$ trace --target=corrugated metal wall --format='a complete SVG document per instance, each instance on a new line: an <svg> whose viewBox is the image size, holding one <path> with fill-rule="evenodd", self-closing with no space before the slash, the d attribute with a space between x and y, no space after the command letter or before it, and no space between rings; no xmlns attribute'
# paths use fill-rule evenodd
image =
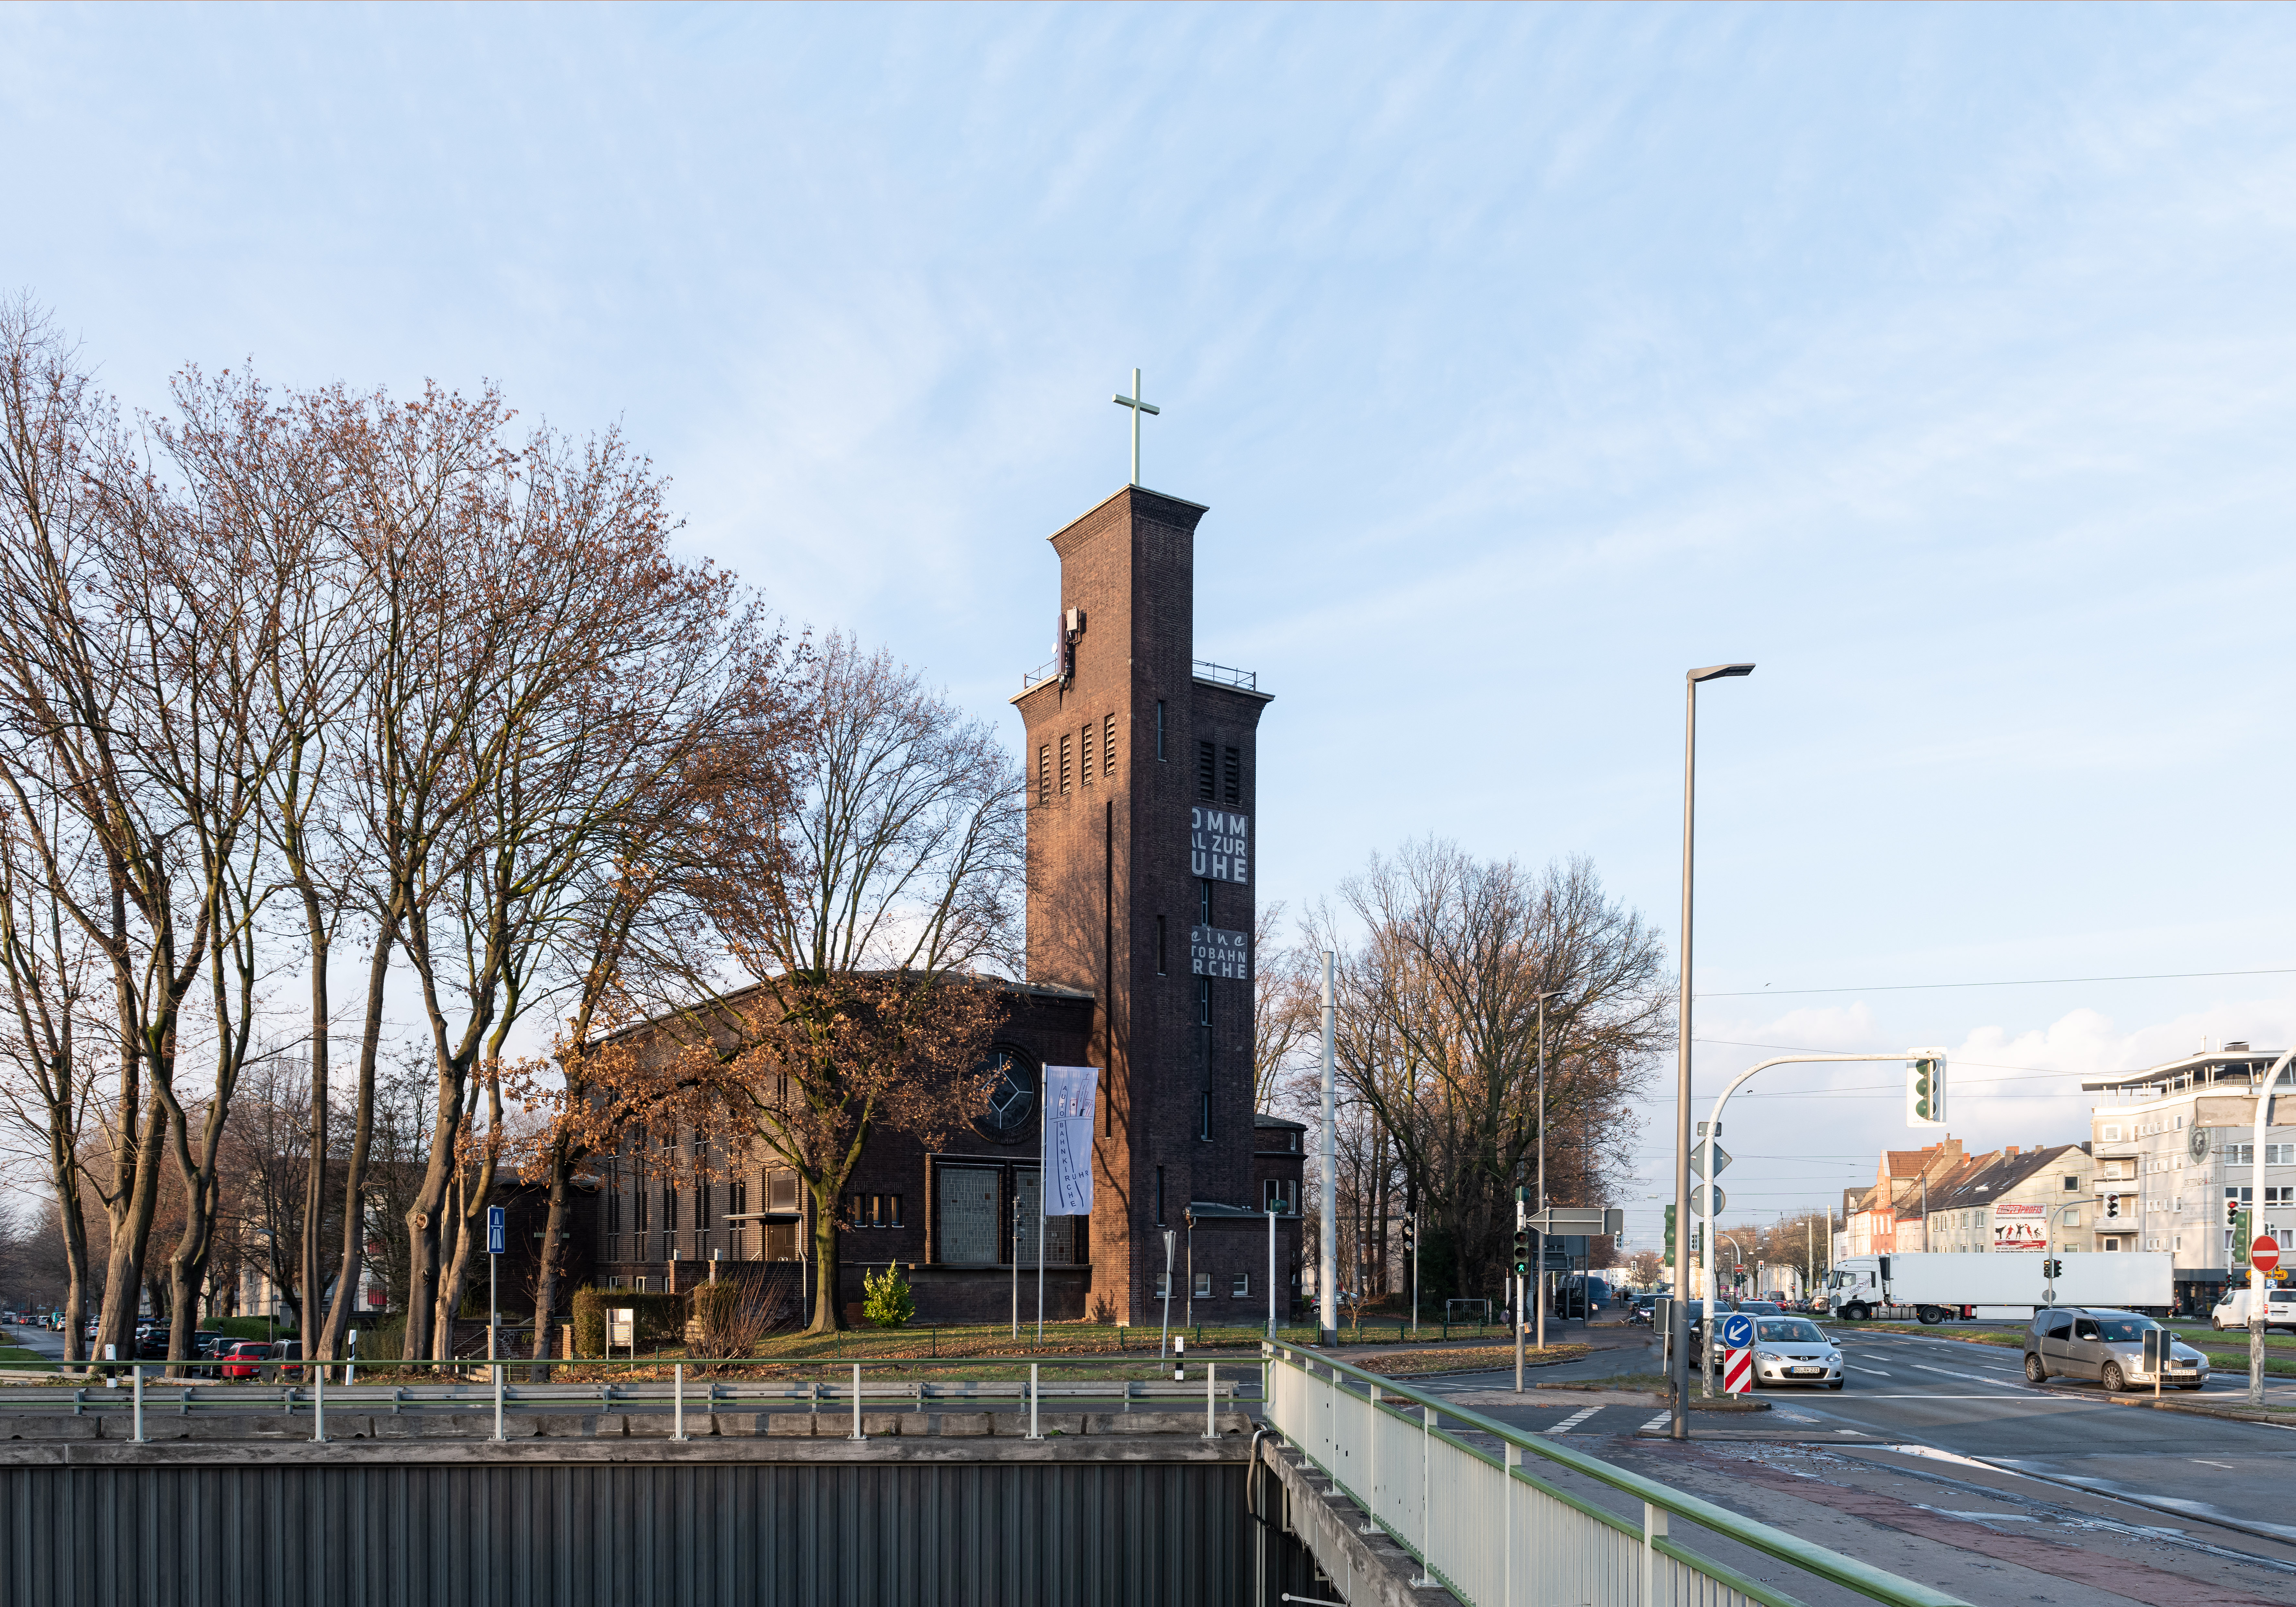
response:
<svg viewBox="0 0 2296 1607"><path fill-rule="evenodd" d="M1241 1464L519 1464L364 1466L351 1458L314 1465L6 1467L0 1582L9 1607L229 1607L306 1603L334 1607L712 1607L723 1603L804 1603L810 1607L1242 1607L1250 1594L1250 1545Z"/></svg>

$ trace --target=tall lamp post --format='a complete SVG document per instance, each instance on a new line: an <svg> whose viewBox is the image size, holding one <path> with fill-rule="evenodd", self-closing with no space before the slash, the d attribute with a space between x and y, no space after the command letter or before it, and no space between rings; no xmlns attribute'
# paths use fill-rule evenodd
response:
<svg viewBox="0 0 2296 1607"><path fill-rule="evenodd" d="M1334 954L1327 950L1323 956L1321 1013L1321 1089L1322 1157L1319 1287L1318 1291L1318 1345L1335 1348L1338 1341L1338 1260L1336 1223L1336 1092L1333 1037L1335 1031Z"/></svg>
<svg viewBox="0 0 2296 1607"><path fill-rule="evenodd" d="M2260 1234L2267 1196L2265 1185L2267 1117L2276 1086L2296 1059L2296 1048L2281 1054L2257 1087L2251 1157L2252 1170L2251 1226L2252 1236ZM2268 1293L2263 1269L2247 1254L2250 1283L2250 1372L2247 1398L2250 1406L2260 1408L2264 1404L2265 1342ZM2234 1247L2246 1255L2248 1247Z"/></svg>
<svg viewBox="0 0 2296 1607"><path fill-rule="evenodd" d="M1567 990L1560 988L1538 993L1538 1150L1536 1190L1537 1211L1543 1213L1547 1208L1544 1170L1546 1128L1546 1104L1545 1090L1546 1045L1543 1019L1548 998L1562 996ZM1542 1355L1545 1348L1546 1285L1546 1235L1542 1227L1536 1234L1538 1258L1535 1267L1537 1298L1537 1324L1536 1344Z"/></svg>
<svg viewBox="0 0 2296 1607"><path fill-rule="evenodd" d="M1677 1023L1677 1235L1676 1297L1669 1306L1671 1337L1671 1438L1686 1440L1689 1380L1688 1307L1683 1294L1693 1287L1693 1263L1688 1248L1691 1217L1692 1076L1692 963L1694 813L1695 725L1698 685L1709 680L1750 676L1756 667L1751 663L1732 663L1687 670L1682 882Z"/></svg>

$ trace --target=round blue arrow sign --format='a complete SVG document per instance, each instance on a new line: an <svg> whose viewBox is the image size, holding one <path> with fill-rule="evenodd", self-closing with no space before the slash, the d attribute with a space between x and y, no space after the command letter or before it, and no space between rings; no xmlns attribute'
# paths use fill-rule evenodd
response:
<svg viewBox="0 0 2296 1607"><path fill-rule="evenodd" d="M1754 1324L1751 1317L1743 1312L1734 1312L1725 1316L1720 1326L1720 1332L1725 1348L1734 1349L1746 1349L1752 1344L1754 1337Z"/></svg>

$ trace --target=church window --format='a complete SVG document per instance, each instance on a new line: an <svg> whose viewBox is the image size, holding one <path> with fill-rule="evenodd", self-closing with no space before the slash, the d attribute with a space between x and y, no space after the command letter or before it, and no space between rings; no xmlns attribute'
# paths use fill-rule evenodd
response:
<svg viewBox="0 0 2296 1607"><path fill-rule="evenodd" d="M618 1190L606 1194L606 1233L617 1234L620 1231L621 1197Z"/></svg>
<svg viewBox="0 0 2296 1607"><path fill-rule="evenodd" d="M1164 1190L1164 1169L1161 1166L1155 1168L1154 1183L1154 1223L1160 1226L1165 1221Z"/></svg>
<svg viewBox="0 0 2296 1607"><path fill-rule="evenodd" d="M1193 1294L1199 1298L1210 1298L1211 1291L1211 1275L1208 1272L1199 1272L1194 1275Z"/></svg>
<svg viewBox="0 0 2296 1607"><path fill-rule="evenodd" d="M1229 806L1239 806L1241 802L1241 769L1240 749L1234 746L1225 748L1223 775L1223 801Z"/></svg>
<svg viewBox="0 0 2296 1607"><path fill-rule="evenodd" d="M942 1263L962 1265L996 1265L998 1261L1004 1226L996 1205L1003 1178L1000 1168L942 1166L934 1168L937 1200L936 1259Z"/></svg>
<svg viewBox="0 0 2296 1607"><path fill-rule="evenodd" d="M1197 982L1197 1006L1198 1024L1206 1027L1211 1026L1211 993L1209 978L1198 978Z"/></svg>
<svg viewBox="0 0 2296 1607"><path fill-rule="evenodd" d="M1167 960L1166 917L1160 914L1155 917L1155 969L1158 975L1168 975Z"/></svg>
<svg viewBox="0 0 2296 1607"><path fill-rule="evenodd" d="M665 1185L662 1190L662 1206L665 1231L674 1233L677 1230L677 1198L675 1185Z"/></svg>
<svg viewBox="0 0 2296 1607"><path fill-rule="evenodd" d="M697 1208L694 1227L707 1231L711 1223L712 1187L710 1184L704 1182L698 1185Z"/></svg>
<svg viewBox="0 0 2296 1607"><path fill-rule="evenodd" d="M1162 699L1155 702L1155 756L1160 762L1167 758L1165 742L1166 724L1165 715L1166 705Z"/></svg>
<svg viewBox="0 0 2296 1607"><path fill-rule="evenodd" d="M1208 925L1212 924L1212 882L1208 879L1200 881L1200 901L1199 923Z"/></svg>
<svg viewBox="0 0 2296 1607"><path fill-rule="evenodd" d="M1216 745L1210 742L1200 742L1198 745L1198 783L1199 796L1206 801L1214 800L1216 794Z"/></svg>
<svg viewBox="0 0 2296 1607"><path fill-rule="evenodd" d="M1065 732L1060 740L1059 771L1059 790L1063 796L1070 791L1072 767L1071 739Z"/></svg>
<svg viewBox="0 0 2296 1607"><path fill-rule="evenodd" d="M649 1193L642 1184L636 1189L634 1195L634 1226L636 1232L643 1234L650 1230L649 1213Z"/></svg>
<svg viewBox="0 0 2296 1607"><path fill-rule="evenodd" d="M1103 716L1103 775L1112 778L1116 773L1115 743L1115 715L1111 712Z"/></svg>
<svg viewBox="0 0 2296 1607"><path fill-rule="evenodd" d="M1211 1095L1208 1089L1200 1095L1200 1140L1209 1142L1211 1138Z"/></svg>
<svg viewBox="0 0 2296 1607"><path fill-rule="evenodd" d="M1049 743L1039 746L1038 799L1040 807L1048 805L1051 798L1051 749Z"/></svg>
<svg viewBox="0 0 2296 1607"><path fill-rule="evenodd" d="M1088 785L1092 783L1095 773L1094 729L1090 723L1082 727L1080 753L1081 758L1081 777L1083 783Z"/></svg>
<svg viewBox="0 0 2296 1607"><path fill-rule="evenodd" d="M1231 1298L1246 1299L1250 1295L1250 1279L1249 1272L1234 1275Z"/></svg>

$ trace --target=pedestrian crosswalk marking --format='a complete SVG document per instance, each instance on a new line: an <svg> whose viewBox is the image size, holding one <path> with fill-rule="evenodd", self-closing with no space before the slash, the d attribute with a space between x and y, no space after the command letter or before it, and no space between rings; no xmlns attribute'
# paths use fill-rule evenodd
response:
<svg viewBox="0 0 2296 1607"><path fill-rule="evenodd" d="M1544 1431L1553 1434L1567 1433L1578 1425L1594 1415L1601 1409L1600 1405L1585 1408Z"/></svg>

